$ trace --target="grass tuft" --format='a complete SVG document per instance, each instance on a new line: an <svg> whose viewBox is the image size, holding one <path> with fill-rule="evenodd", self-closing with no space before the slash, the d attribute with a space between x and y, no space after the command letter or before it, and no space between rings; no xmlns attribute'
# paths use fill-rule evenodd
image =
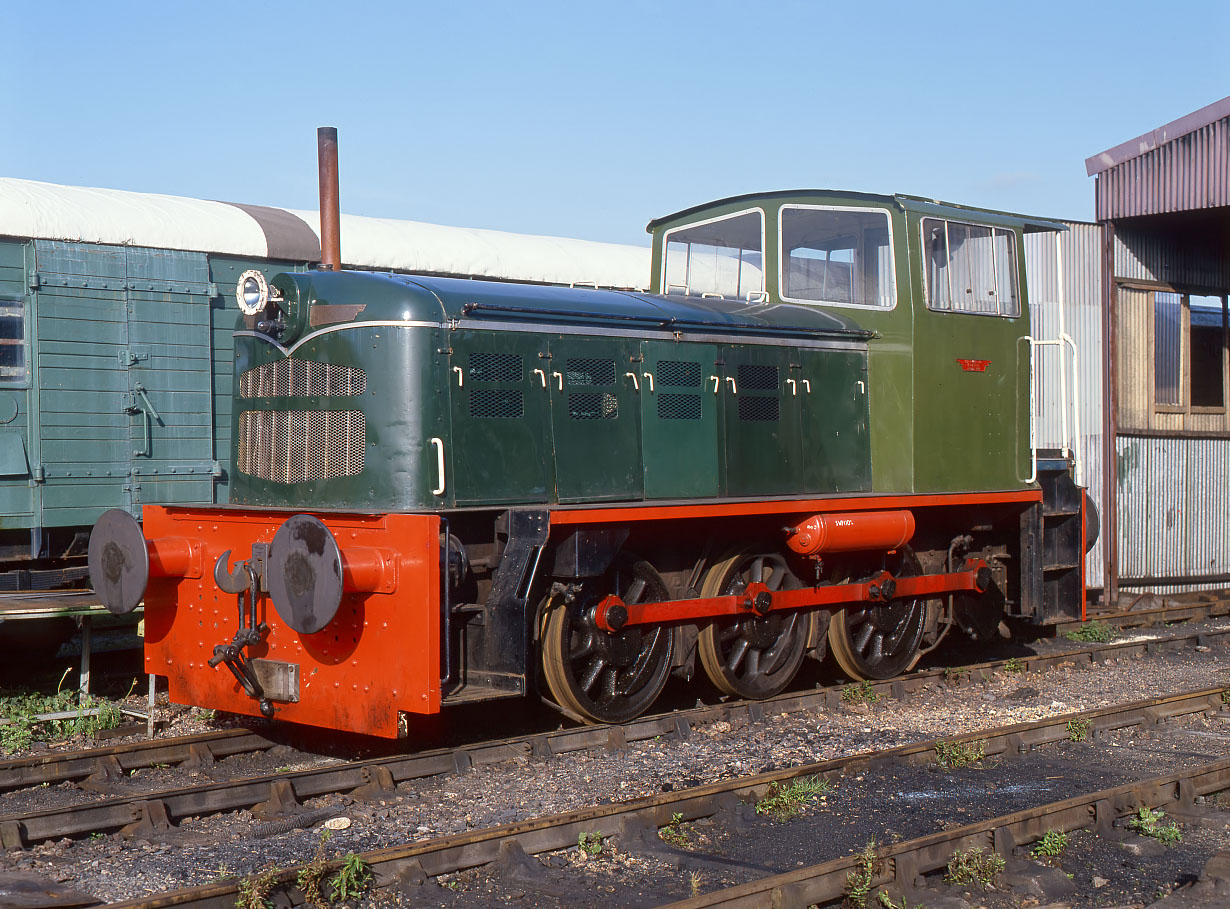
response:
<svg viewBox="0 0 1230 909"><path fill-rule="evenodd" d="M977 884L987 888L993 886L998 876L1006 866L1005 859L992 851L977 847L964 851L956 849L949 861L944 879L949 882L965 886Z"/></svg>
<svg viewBox="0 0 1230 909"><path fill-rule="evenodd" d="M833 787L827 778L814 776L796 778L786 783L772 783L764 798L757 802L755 809L758 814L767 815L777 821L788 821L799 815L807 808L822 800Z"/></svg>
<svg viewBox="0 0 1230 909"><path fill-rule="evenodd" d="M1106 623L1097 620L1086 622L1073 631L1066 632L1064 636L1073 641L1085 643L1108 643L1114 640L1118 635L1118 631Z"/></svg>
<svg viewBox="0 0 1230 909"><path fill-rule="evenodd" d="M860 683L847 685L843 690L842 698L845 702L853 704L873 704L883 696L876 692L871 680L864 680Z"/></svg>
<svg viewBox="0 0 1230 909"><path fill-rule="evenodd" d="M969 742L946 742L940 741L935 744L936 762L942 768L948 770L954 770L980 763L985 756L985 743L982 739Z"/></svg>

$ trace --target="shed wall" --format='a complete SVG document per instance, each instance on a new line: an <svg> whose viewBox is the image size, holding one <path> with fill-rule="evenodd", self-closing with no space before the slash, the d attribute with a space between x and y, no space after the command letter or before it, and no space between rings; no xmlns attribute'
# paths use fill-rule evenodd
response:
<svg viewBox="0 0 1230 909"><path fill-rule="evenodd" d="M1230 251L1222 247L1219 235L1213 232L1161 230L1153 226L1118 221L1116 225L1114 256L1116 278L1132 281L1158 282L1183 287L1219 291L1230 287Z"/></svg>

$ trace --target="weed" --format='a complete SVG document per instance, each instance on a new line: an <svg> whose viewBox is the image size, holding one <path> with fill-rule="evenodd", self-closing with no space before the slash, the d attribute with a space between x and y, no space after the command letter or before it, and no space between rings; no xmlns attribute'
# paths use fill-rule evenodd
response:
<svg viewBox="0 0 1230 909"><path fill-rule="evenodd" d="M682 813L676 812L672 816L668 824L659 829L658 836L664 842L677 848L684 849L692 846L690 831L684 825Z"/></svg>
<svg viewBox="0 0 1230 909"><path fill-rule="evenodd" d="M831 790L831 782L826 778L814 776L796 778L786 783L772 783L764 798L757 802L755 809L757 814L765 814L778 821L788 821L801 814L805 809L824 797Z"/></svg>
<svg viewBox="0 0 1230 909"><path fill-rule="evenodd" d="M600 855L603 849L603 836L599 833L591 833L581 832L578 838L578 849L587 856L594 857Z"/></svg>
<svg viewBox="0 0 1230 909"><path fill-rule="evenodd" d="M954 770L979 763L985 757L985 742L980 740L969 742L946 742L940 741L935 744L936 762L942 768L948 770Z"/></svg>
<svg viewBox="0 0 1230 909"><path fill-rule="evenodd" d="M947 684L956 684L964 681L968 681L972 676L972 672L969 668L955 667L946 667L944 671L944 677Z"/></svg>
<svg viewBox="0 0 1230 909"><path fill-rule="evenodd" d="M1065 632L1065 637L1072 641L1086 643L1108 643L1114 640L1118 635L1117 631L1105 622L1097 621L1084 622L1073 631Z"/></svg>
<svg viewBox="0 0 1230 909"><path fill-rule="evenodd" d="M848 703L857 704L872 704L880 699L881 695L876 692L871 680L865 680L858 684L849 684L843 690L842 699Z"/></svg>
<svg viewBox="0 0 1230 909"><path fill-rule="evenodd" d="M1052 829L1047 831L1041 839L1037 841L1031 851L1031 855L1036 858L1053 858L1061 856L1068 846L1068 835L1061 831Z"/></svg>
<svg viewBox="0 0 1230 909"><path fill-rule="evenodd" d="M352 852L346 854L342 860L342 866L332 880L332 898L334 902L351 900L360 898L369 887L373 877L368 863L359 855Z"/></svg>
<svg viewBox="0 0 1230 909"><path fill-rule="evenodd" d="M1026 671L1027 667L1024 661L1016 657L1012 657L1007 660L1004 666L1004 671L1011 673L1020 673Z"/></svg>
<svg viewBox="0 0 1230 909"><path fill-rule="evenodd" d="M197 870L209 872L213 875L211 883L220 883L234 878L234 874L225 863L220 863L217 868L202 868Z"/></svg>
<svg viewBox="0 0 1230 909"><path fill-rule="evenodd" d="M325 909L330 903L324 892L324 880L329 862L325 854L325 846L332 832L326 829L322 831L315 855L312 860L304 864L298 873L297 885L304 897L305 902L316 909Z"/></svg>
<svg viewBox="0 0 1230 909"><path fill-rule="evenodd" d="M1067 721L1067 727L1068 737L1069 741L1076 743L1086 741L1089 737L1091 726L1091 720L1077 718Z"/></svg>
<svg viewBox="0 0 1230 909"><path fill-rule="evenodd" d="M876 842L873 838L857 857L855 869L847 873L845 886L843 890L844 904L852 909L866 909L868 899L872 892L874 879L883 866L876 854Z"/></svg>
<svg viewBox="0 0 1230 909"><path fill-rule="evenodd" d="M893 901L886 893L882 892L878 894L878 900L883 909L922 909L924 908L917 904L913 907L909 906L908 899L903 895L900 903Z"/></svg>
<svg viewBox="0 0 1230 909"><path fill-rule="evenodd" d="M277 885L277 877L280 871L274 866L270 866L264 871L247 876L240 882L234 909L273 909L272 894Z"/></svg>
<svg viewBox="0 0 1230 909"><path fill-rule="evenodd" d="M1134 817L1129 819L1128 826L1144 836L1151 837L1166 845L1172 845L1181 841L1182 835L1177 825L1172 822L1162 824L1161 820L1165 815L1164 811L1151 809L1146 806L1141 806Z"/></svg>
<svg viewBox="0 0 1230 909"><path fill-rule="evenodd" d="M106 837L105 833L97 831L94 831L89 834L89 839L101 839Z"/></svg>
<svg viewBox="0 0 1230 909"><path fill-rule="evenodd" d="M700 871L693 871L689 873L689 884L692 897L696 897L701 894L702 875Z"/></svg>
<svg viewBox="0 0 1230 909"><path fill-rule="evenodd" d="M1230 706L1230 688L1222 690L1220 697L1223 705L1227 705Z"/></svg>
<svg viewBox="0 0 1230 909"><path fill-rule="evenodd" d="M998 876L1004 869L1006 865L1005 859L992 851L977 847L966 851L956 850L950 859L944 879L949 882L964 885L979 884L984 887L992 886Z"/></svg>
<svg viewBox="0 0 1230 909"><path fill-rule="evenodd" d="M122 715L117 704L71 690L60 689L53 695L30 693L16 693L0 698L0 717L11 721L0 728L0 750L10 753L26 749L37 738L65 739L78 735L91 735L99 730L119 727ZM75 716L60 720L38 720L40 714L71 712L77 711ZM97 715L85 715L85 711L95 709L99 711Z"/></svg>

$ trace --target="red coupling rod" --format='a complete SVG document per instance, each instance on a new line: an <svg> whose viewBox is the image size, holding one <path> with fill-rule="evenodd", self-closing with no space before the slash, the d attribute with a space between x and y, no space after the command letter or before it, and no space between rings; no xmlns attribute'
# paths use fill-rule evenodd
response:
<svg viewBox="0 0 1230 909"><path fill-rule="evenodd" d="M836 608L878 603L888 604L895 599L929 598L954 593L984 593L991 584L991 573L984 560L971 560L966 570L943 574L897 577L883 571L870 579L854 583L788 590L770 590L761 582L752 582L742 593L724 596L633 604L624 603L617 595L607 595L595 609L595 624L604 631L616 632L630 625L656 624L751 615L763 616L772 611L821 607Z"/></svg>

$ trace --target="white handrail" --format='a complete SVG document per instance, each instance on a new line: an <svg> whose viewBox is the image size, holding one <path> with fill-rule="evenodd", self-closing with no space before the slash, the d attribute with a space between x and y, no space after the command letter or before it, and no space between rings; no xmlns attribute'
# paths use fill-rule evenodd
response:
<svg viewBox="0 0 1230 909"><path fill-rule="evenodd" d="M1036 341L1031 335L1025 335L1024 339L1028 344L1029 352L1029 440L1031 471L1025 483L1034 483L1037 478L1036 414L1035 348L1040 342Z"/></svg>
<svg viewBox="0 0 1230 909"><path fill-rule="evenodd" d="M1072 450L1074 465L1074 479L1078 487L1084 487L1083 478L1083 460L1080 454L1079 446L1081 438L1080 431L1080 395L1078 351L1074 339L1064 331L1060 336L1060 340L1070 346L1072 358L1073 420L1073 445Z"/></svg>
<svg viewBox="0 0 1230 909"><path fill-rule="evenodd" d="M431 446L436 447L439 485L432 489L432 494L438 496L443 495L445 488L445 471L444 444L441 438L435 437L431 437L430 442Z"/></svg>

